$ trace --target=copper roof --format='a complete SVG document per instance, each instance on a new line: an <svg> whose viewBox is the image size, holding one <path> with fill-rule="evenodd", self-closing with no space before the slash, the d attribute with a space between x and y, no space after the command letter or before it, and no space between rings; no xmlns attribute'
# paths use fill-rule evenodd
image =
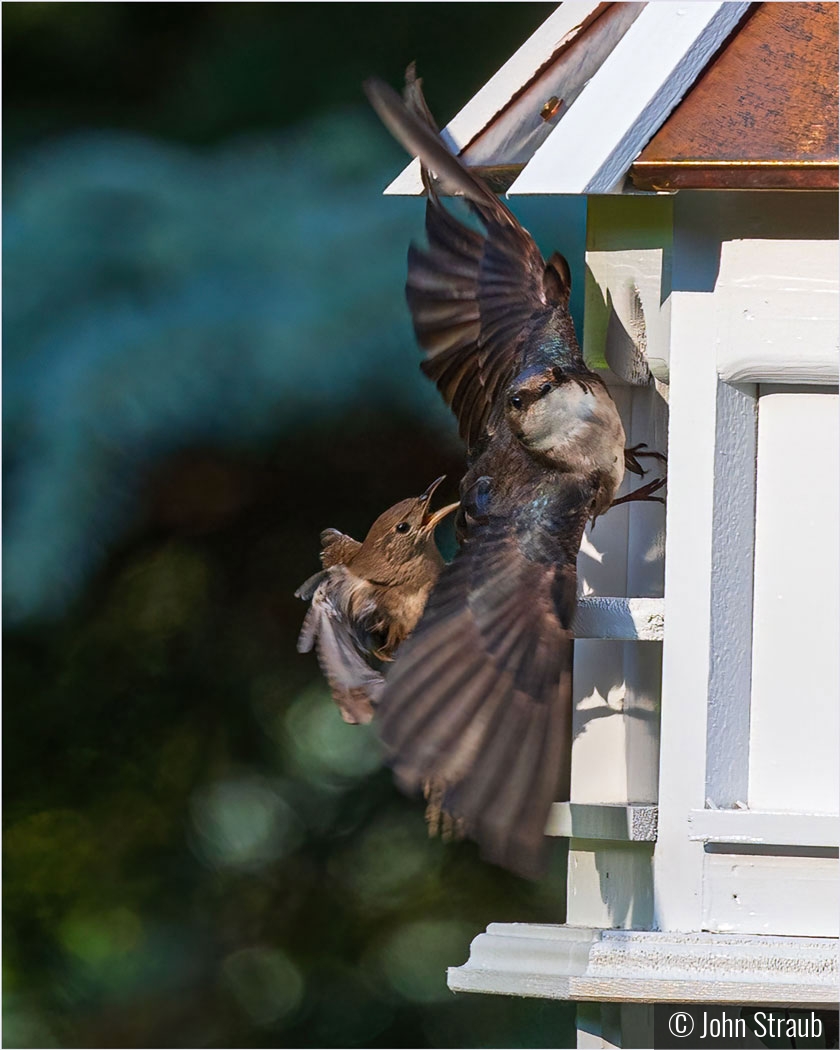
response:
<svg viewBox="0 0 840 1050"><path fill-rule="evenodd" d="M700 75L692 88L644 149L630 169L630 177L637 188L661 190L691 188L830 189L838 187L838 3L756 3L736 31Z"/></svg>

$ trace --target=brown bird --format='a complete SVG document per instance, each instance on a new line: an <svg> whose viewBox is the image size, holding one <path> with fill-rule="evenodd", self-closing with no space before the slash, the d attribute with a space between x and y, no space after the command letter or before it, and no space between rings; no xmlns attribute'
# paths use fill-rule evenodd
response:
<svg viewBox="0 0 840 1050"><path fill-rule="evenodd" d="M315 646L319 662L344 720L352 724L370 722L385 681L378 665L391 660L396 649L414 629L444 563L433 538L437 525L460 505L455 502L433 513L430 508L431 497L443 480L441 476L419 497L401 501L378 517L362 543L332 528L321 533L323 569L304 582L294 595L311 602L298 641L298 652L309 652Z"/></svg>
<svg viewBox="0 0 840 1050"><path fill-rule="evenodd" d="M611 506L627 466L641 474L635 450L626 450L622 422L603 380L584 363L569 311L570 269L558 253L545 262L533 239L503 203L445 147L430 116L417 81L410 69L405 103L384 82L368 81L364 87L379 116L410 154L419 156L427 197L426 216L427 250L410 247L407 295L417 338L426 355L421 366L453 409L469 451L457 526L462 545L453 562L443 570L418 626L390 668L379 710L380 734L399 783L408 791L424 790L436 812L479 843L484 857L526 876L540 875L544 865L544 830L551 803L568 798L571 745L572 622L576 603L576 562L584 525ZM432 171L446 191L462 194L483 229L465 225L442 205ZM635 492L633 498L651 498L662 480Z"/></svg>

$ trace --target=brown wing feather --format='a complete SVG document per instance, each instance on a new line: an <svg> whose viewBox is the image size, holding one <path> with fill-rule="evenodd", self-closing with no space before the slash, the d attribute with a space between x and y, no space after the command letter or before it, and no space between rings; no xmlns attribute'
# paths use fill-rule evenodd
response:
<svg viewBox="0 0 840 1050"><path fill-rule="evenodd" d="M326 568L339 564L347 564L360 549L362 544L350 536L332 528L322 531L320 537L322 546L321 557L322 565Z"/></svg>
<svg viewBox="0 0 840 1050"><path fill-rule="evenodd" d="M575 564L561 555L555 563L528 558L514 535L501 523L491 522L478 528L443 572L417 629L402 647L388 675L378 714L381 736L398 781L408 792L431 786L443 811L470 837L478 842L486 859L527 876L538 876L544 863L544 830L551 803L567 796L571 732L571 677L572 649L569 625L575 602Z"/></svg>
<svg viewBox="0 0 840 1050"><path fill-rule="evenodd" d="M568 268L554 262L548 267L531 235L523 228L506 206L446 148L428 112L419 82L410 69L406 91L408 106L386 84L374 79L364 85L370 101L387 127L411 154L419 156L428 198L426 215L427 249L410 249L407 296L418 341L427 354L422 370L434 380L458 419L460 432L471 448L492 425L491 413L497 391L509 382L517 370L523 342L531 326L545 320L554 310L567 310L569 285L557 276L568 273ZM430 172L434 170L445 192L463 193L485 227L480 233L455 218L442 204Z"/></svg>
<svg viewBox="0 0 840 1050"><path fill-rule="evenodd" d="M369 723L384 684L383 676L371 667L362 655L346 610L338 598L339 594L338 579L331 574L344 572L341 568L321 573L298 639L298 652L308 652L315 648L320 666L330 686L333 697L345 721L352 724ZM297 593L303 596L303 587Z"/></svg>

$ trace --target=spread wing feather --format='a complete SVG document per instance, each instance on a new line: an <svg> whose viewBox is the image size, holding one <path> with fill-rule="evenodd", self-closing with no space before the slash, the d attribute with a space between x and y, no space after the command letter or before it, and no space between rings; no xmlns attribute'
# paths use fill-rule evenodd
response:
<svg viewBox="0 0 840 1050"><path fill-rule="evenodd" d="M492 409L498 390L508 384L517 371L522 345L532 325L544 323L555 310L567 310L569 288L566 262L546 264L534 240L502 202L446 148L429 113L419 82L410 68L407 78L406 105L390 87L376 79L365 82L366 93L383 122L410 154L419 156L428 199L426 213L427 249L411 246L406 292L418 342L427 354L422 369L433 380L457 417L462 436L470 449L493 426ZM480 233L458 220L442 203L430 172L434 171L444 192L463 194L485 228Z"/></svg>
<svg viewBox="0 0 840 1050"><path fill-rule="evenodd" d="M311 604L305 617L298 641L298 652L308 652L315 648L320 666L330 686L333 697L345 721L352 724L365 724L370 722L384 685L383 675L371 667L362 655L361 642L334 596L339 592L332 574L343 571L340 567L312 576L295 594L304 598L311 591ZM318 581L313 592L313 581Z"/></svg>
<svg viewBox="0 0 840 1050"><path fill-rule="evenodd" d="M388 675L378 711L381 737L400 785L410 791L433 788L442 809L470 837L478 842L486 859L531 877L540 873L544 859L544 830L550 806L568 790L571 731L571 681L572 647L569 625L575 602L575 568L574 561L533 559L524 552L516 535L502 522L491 519L474 528L452 563L443 571L419 625L402 647Z"/></svg>

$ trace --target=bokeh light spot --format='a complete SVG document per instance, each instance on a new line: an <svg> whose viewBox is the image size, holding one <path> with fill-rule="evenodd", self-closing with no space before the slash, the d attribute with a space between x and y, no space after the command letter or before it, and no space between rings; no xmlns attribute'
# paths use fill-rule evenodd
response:
<svg viewBox="0 0 840 1050"><path fill-rule="evenodd" d="M435 869L430 867L434 855L434 844L430 842L424 825L415 812L393 813L378 820L349 848L331 859L330 872L367 912L388 911L416 894L421 880L434 878Z"/></svg>
<svg viewBox="0 0 840 1050"><path fill-rule="evenodd" d="M142 923L138 916L128 908L117 908L98 914L86 914L74 911L65 918L59 929L59 937L65 949L86 963L97 965L117 956L121 956L136 950L143 937Z"/></svg>
<svg viewBox="0 0 840 1050"><path fill-rule="evenodd" d="M464 962L468 954L470 941L476 932L474 927L462 922L451 920L422 920L403 925L396 929L380 948L377 954L377 963L385 979L398 994L408 1000L426 1003L449 1000L452 994L446 984L446 968Z"/></svg>
<svg viewBox="0 0 840 1050"><path fill-rule="evenodd" d="M305 779L339 788L369 775L381 766L381 751L371 726L349 725L343 721L327 690L319 685L308 689L295 699L285 716L283 726L295 769Z"/></svg>
<svg viewBox="0 0 840 1050"><path fill-rule="evenodd" d="M190 806L198 854L208 863L218 866L251 869L259 868L294 851L302 840L303 829L294 811L281 795L278 783L260 777L253 776L217 781L193 794Z"/></svg>
<svg viewBox="0 0 840 1050"><path fill-rule="evenodd" d="M298 969L285 953L279 950L262 947L252 947L238 950L227 956L222 964L221 971L222 978L239 1005L247 1014L255 1025L273 1025L290 1014L300 1005L304 989L304 981Z"/></svg>

